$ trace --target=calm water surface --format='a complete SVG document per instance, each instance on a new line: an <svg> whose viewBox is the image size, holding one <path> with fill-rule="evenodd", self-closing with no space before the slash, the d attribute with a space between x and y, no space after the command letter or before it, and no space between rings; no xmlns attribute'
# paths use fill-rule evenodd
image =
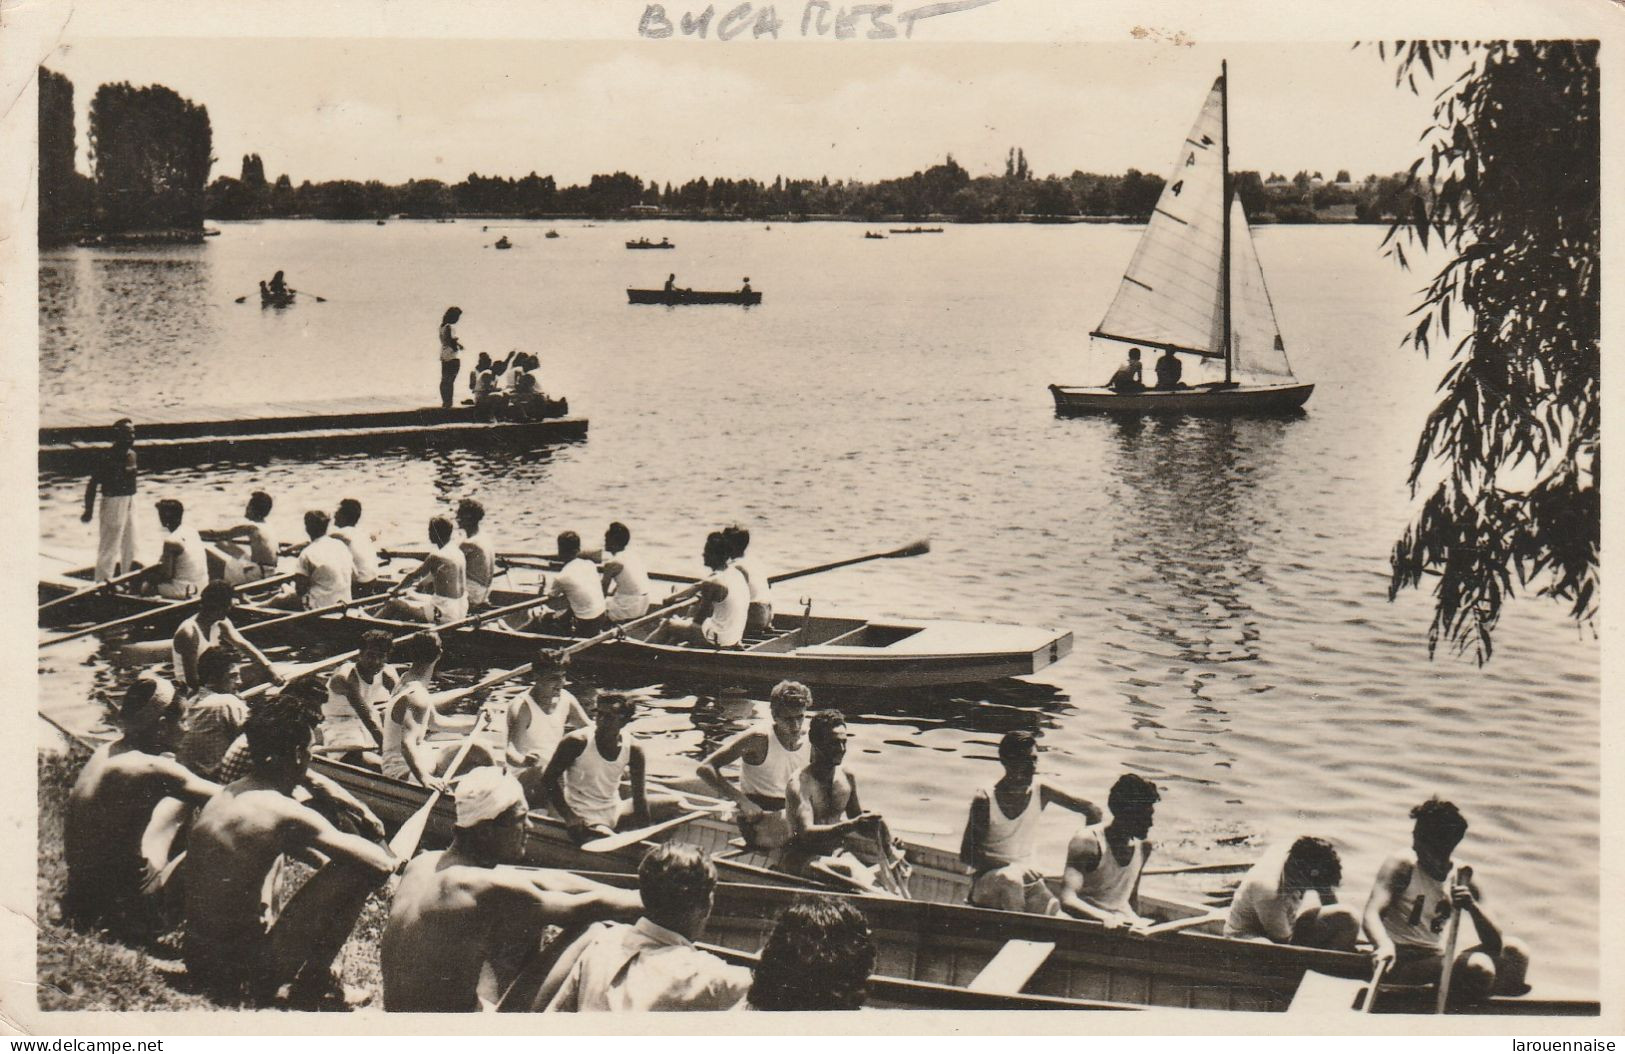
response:
<svg viewBox="0 0 1625 1054"><path fill-rule="evenodd" d="M543 384L592 420L589 440L520 456L467 453L219 464L147 476L142 498L180 495L199 524L224 523L257 486L275 495L274 524L295 539L302 510L357 495L386 541L417 542L427 516L470 494L486 503L488 528L505 547L548 551L559 529L596 539L611 519L626 521L655 566L693 570L706 531L736 519L753 525L759 559L779 571L932 538L930 556L843 570L780 587L781 609L810 594L818 611L975 618L1067 627L1077 636L1073 656L1034 678L967 691L856 694L833 699L854 719L853 765L869 803L940 843L956 844L969 788L996 779L995 742L1010 727L1042 730L1044 776L1100 800L1118 772L1136 770L1165 787L1155 832L1164 862L1221 859L1306 832L1332 837L1343 850L1347 897L1362 901L1382 854L1409 841L1408 807L1435 792L1458 801L1473 824L1464 849L1507 925L1534 944L1540 983L1595 988L1599 829L1598 643L1534 600L1509 609L1490 665L1426 653L1427 596L1386 600L1386 559L1411 510L1403 476L1441 366L1397 346L1419 278L1380 259L1378 228L1265 228L1256 238L1296 372L1318 385L1305 417L1288 420L1056 420L1045 385L1104 381L1116 350L1091 358L1087 343L1139 234L1128 227L949 227L946 234L867 241L849 224L553 224L451 224L222 223L223 235L198 248L52 251L41 258L41 412L73 404L142 407L375 393L432 402L437 382L436 324L446 305L463 306L466 356L521 347L541 355ZM662 771L679 772L762 704L724 685L669 684L641 727ZM41 654L44 705L83 719L93 699L129 677L90 642ZM745 274L766 298L760 309L629 307L624 287L660 285L669 271L691 288L734 289ZM40 488L43 548L90 558L93 529L78 522L79 480L43 479ZM294 286L329 298L276 312L232 302L280 267ZM1045 817L1045 854L1058 867L1072 826L1064 813ZM675 252L625 252L624 239L671 236ZM144 550L152 550L158 525L144 510ZM517 244L509 253L486 248L503 232Z"/></svg>

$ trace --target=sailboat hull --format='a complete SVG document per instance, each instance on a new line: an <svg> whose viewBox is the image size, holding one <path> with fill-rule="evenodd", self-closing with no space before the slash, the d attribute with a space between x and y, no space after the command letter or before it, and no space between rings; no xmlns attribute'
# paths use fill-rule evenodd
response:
<svg viewBox="0 0 1625 1054"><path fill-rule="evenodd" d="M1314 384L1289 383L1274 385L1196 386L1175 391L1149 390L1137 393L1118 393L1108 388L1050 385L1058 416L1074 416L1098 414L1182 414L1249 415L1285 414L1300 410L1313 392Z"/></svg>

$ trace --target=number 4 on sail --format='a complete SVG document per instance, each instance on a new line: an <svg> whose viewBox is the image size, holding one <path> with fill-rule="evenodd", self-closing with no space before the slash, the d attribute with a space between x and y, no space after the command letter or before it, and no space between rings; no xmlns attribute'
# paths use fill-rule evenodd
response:
<svg viewBox="0 0 1625 1054"><path fill-rule="evenodd" d="M1187 413L1253 413L1295 410L1305 403L1315 386L1297 381L1292 373L1244 212L1231 187L1228 152L1227 70L1222 66L1144 231L1116 295L1092 337L1173 355L1166 365L1159 362L1154 383L1142 381L1135 351L1128 366L1106 387L1050 386L1058 414L1182 412ZM1182 369L1173 366L1179 356L1194 356L1202 369L1215 373L1222 362L1223 379L1181 381Z"/></svg>

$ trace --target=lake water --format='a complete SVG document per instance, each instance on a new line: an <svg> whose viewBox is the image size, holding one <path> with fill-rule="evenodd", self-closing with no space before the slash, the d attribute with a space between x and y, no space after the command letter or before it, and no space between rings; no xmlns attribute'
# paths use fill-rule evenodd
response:
<svg viewBox="0 0 1625 1054"><path fill-rule="evenodd" d="M1504 925L1534 945L1536 982L1595 990L1599 864L1599 647L1555 605L1528 599L1507 609L1489 665L1427 652L1428 596L1386 597L1388 552L1408 522L1407 464L1442 366L1398 345L1420 277L1381 259L1378 227L1263 228L1256 240L1296 372L1318 386L1304 416L1287 420L1057 420L1046 384L1103 382L1120 350L1087 348L1139 232L1115 226L978 226L867 242L854 224L449 224L229 223L204 246L154 250L63 249L41 256L41 411L67 405L156 406L389 392L423 404L437 398L437 323L447 305L462 305L465 357L523 347L542 357L542 383L592 420L588 440L520 457L468 452L213 465L146 476L142 500L179 495L200 525L225 523L255 487L271 491L284 538L300 536L300 512L356 495L386 542L418 542L427 516L470 494L485 502L488 529L504 547L551 552L554 533L571 527L593 542L612 518L628 523L654 567L694 570L705 533L734 519L752 525L758 560L777 572L932 538L931 555L843 570L780 587L781 610L810 594L817 610L980 619L1065 627L1077 636L1072 656L1029 680L969 690L844 695L865 804L955 846L970 788L996 780L995 742L1011 727L1042 731L1042 776L1100 801L1120 771L1140 771L1164 788L1155 831L1161 863L1228 859L1304 832L1332 837L1344 855L1345 899L1362 903L1382 855L1409 842L1408 808L1436 792L1459 803L1473 825L1464 847ZM661 772L679 772L762 704L714 685L671 685L639 726ZM76 717L129 676L91 643L41 654L43 704ZM629 307L625 286L658 287L673 270L680 286L730 290L746 275L766 299L760 309ZM81 481L41 481L42 547L91 555L93 530L77 521ZM280 267L295 287L327 297L279 312L233 301ZM1044 853L1058 868L1072 824L1066 813L1045 815ZM675 252L626 252L624 239L671 237ZM146 556L158 532L149 506L141 512ZM486 248L503 233L516 243L509 253Z"/></svg>

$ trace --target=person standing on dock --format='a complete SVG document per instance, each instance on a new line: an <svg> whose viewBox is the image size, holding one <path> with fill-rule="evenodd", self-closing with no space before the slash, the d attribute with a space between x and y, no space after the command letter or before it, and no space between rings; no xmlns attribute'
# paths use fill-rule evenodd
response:
<svg viewBox="0 0 1625 1054"><path fill-rule="evenodd" d="M533 661L531 687L513 698L508 705L506 763L523 785L527 800L537 809L547 805L542 779L545 768L568 731L593 723L579 701L565 686L570 659L564 652L542 649Z"/></svg>
<svg viewBox="0 0 1625 1054"><path fill-rule="evenodd" d="M301 551L296 564L294 590L301 608L308 610L349 602L353 597L354 566L349 547L342 541L328 534L329 516L324 510L308 510L304 516L304 524L309 541Z"/></svg>
<svg viewBox="0 0 1625 1054"><path fill-rule="evenodd" d="M156 503L158 518L165 531L160 561L162 566L159 578L151 585L151 592L168 599L188 599L198 596L209 581L207 556L204 544L196 529L184 523L184 505L177 499L163 499Z"/></svg>
<svg viewBox="0 0 1625 1054"><path fill-rule="evenodd" d="M407 867L391 902L379 949L384 1010L394 1012L458 1013L493 1008L529 958L534 958L548 927L574 928L609 919L635 919L643 908L638 891L614 888L559 870L531 868L521 871L501 866L524 863L528 820L525 794L515 777L489 767L473 771L458 784L455 797L456 819L450 848L421 854Z"/></svg>
<svg viewBox="0 0 1625 1054"><path fill-rule="evenodd" d="M812 704L811 690L799 682L782 681L772 689L769 704L770 719L737 734L698 764L698 775L721 796L735 802L737 823L751 848L775 849L789 841L790 828L785 809L789 783L797 779L810 760L810 745L805 733L806 715ZM737 786L721 772L737 758L741 774Z"/></svg>
<svg viewBox="0 0 1625 1054"><path fill-rule="evenodd" d="M1374 946L1372 958L1389 984L1438 984L1443 976L1445 934L1451 927L1453 912L1461 912L1470 918L1480 941L1457 953L1451 965L1451 1000L1470 1004L1499 994L1514 995L1527 991L1528 952L1522 943L1506 935L1481 904L1481 893L1468 876L1469 870L1451 859L1469 826L1454 803L1432 798L1409 811L1414 822L1411 848L1389 856L1381 865L1363 916L1365 934Z"/></svg>
<svg viewBox="0 0 1625 1054"><path fill-rule="evenodd" d="M1109 821L1090 824L1073 837L1068 848L1060 900L1062 910L1071 915L1100 922L1110 929L1128 926L1139 929L1151 923L1137 911L1138 886L1144 864L1153 847L1146 839L1154 820L1154 806L1161 796L1154 784L1131 772L1119 777L1108 794Z"/></svg>
<svg viewBox="0 0 1625 1054"><path fill-rule="evenodd" d="M638 618L647 613L650 605L650 580L640 553L631 548L631 531L621 522L612 522L605 533L601 567L602 587L606 595L607 613L610 620L618 623Z"/></svg>
<svg viewBox="0 0 1625 1054"><path fill-rule="evenodd" d="M416 569L407 574L390 592L390 599L380 611L385 617L435 624L453 622L466 617L468 609L466 561L461 548L455 542L453 523L448 517L436 515L428 523L428 537L434 547ZM426 593L411 588L420 581L427 581L430 591Z"/></svg>
<svg viewBox="0 0 1625 1054"><path fill-rule="evenodd" d="M279 541L265 522L273 507L273 498L263 490L251 493L244 514L245 522L232 528L200 531L200 537L206 542L227 543L220 547L227 558L222 577L229 585L237 585L276 575L279 556ZM235 542L247 542L247 551L241 546Z"/></svg>
<svg viewBox="0 0 1625 1054"><path fill-rule="evenodd" d="M876 875L865 861L879 859L878 852L886 852L892 868L906 868L879 813L864 811L860 803L857 778L843 767L849 735L843 715L837 710L824 710L813 714L808 731L810 750L808 763L786 787L786 810L791 834L779 866L793 874L831 877L861 888L874 888Z"/></svg>
<svg viewBox="0 0 1625 1054"><path fill-rule="evenodd" d="M460 353L463 347L455 334L453 327L459 322L462 314L460 307L453 306L448 308L444 314L439 329L441 375L440 390L443 408L452 408L456 383L460 368Z"/></svg>
<svg viewBox="0 0 1625 1054"><path fill-rule="evenodd" d="M137 487L137 455L135 449L135 429L131 418L121 418L114 425L112 445L98 461L87 481L82 522L89 523L94 515L98 489L101 496L97 558L95 575L98 582L109 580L134 569L135 540L134 499Z"/></svg>
<svg viewBox="0 0 1625 1054"><path fill-rule="evenodd" d="M746 527L735 524L724 529L723 534L728 540L731 552L730 565L741 572L749 586L749 602L745 627L745 634L760 635L771 632L773 617L772 593L769 578L753 558L746 556L752 537Z"/></svg>
<svg viewBox="0 0 1625 1054"><path fill-rule="evenodd" d="M460 501L456 510L456 520L462 535L459 546L465 560L467 597L469 610L476 610L485 605L496 573L496 554L488 536L480 536L480 529L485 513L483 505L475 499L465 498Z"/></svg>
<svg viewBox="0 0 1625 1054"><path fill-rule="evenodd" d="M220 791L219 786L196 775L171 757L179 741L183 709L171 685L162 678L143 674L125 693L118 708L119 738L98 748L81 768L66 803L63 834L67 879L62 908L68 917L89 925L102 925L132 936L156 936L172 928L174 920L165 902L175 899L177 870L169 868L172 856L149 860L144 854L144 836L160 802L173 797L188 806L201 805Z"/></svg>
<svg viewBox="0 0 1625 1054"><path fill-rule="evenodd" d="M227 644L245 653L271 682L281 684L282 678L267 657L243 636L231 620L235 599L233 588L222 581L212 581L202 591L197 613L183 621L174 633L171 643L172 672L183 691L203 684L198 663L204 655Z"/></svg>
<svg viewBox="0 0 1625 1054"><path fill-rule="evenodd" d="M341 500L332 517L332 529L328 532L330 536L344 543L351 555L353 571L353 593L365 595L376 591L375 585L380 570L375 535L359 525L363 507L357 499L347 498Z"/></svg>
<svg viewBox="0 0 1625 1054"><path fill-rule="evenodd" d="M1338 903L1335 892L1343 876L1337 850L1325 839L1306 836L1296 839L1283 857L1278 849L1266 854L1243 878L1232 901L1224 930L1225 937L1353 952L1359 933L1360 919L1353 909ZM1319 903L1304 904L1305 895L1313 890Z"/></svg>
<svg viewBox="0 0 1625 1054"><path fill-rule="evenodd" d="M1098 823L1103 818L1099 807L1035 779L1039 752L1036 737L1030 731L1016 730L1003 735L997 751L1004 771L1002 778L973 797L959 855L975 876L969 902L975 906L1050 915L1059 914L1060 904L1053 896L1037 863L1037 836L1042 810L1051 803L1082 815L1086 824Z"/></svg>

